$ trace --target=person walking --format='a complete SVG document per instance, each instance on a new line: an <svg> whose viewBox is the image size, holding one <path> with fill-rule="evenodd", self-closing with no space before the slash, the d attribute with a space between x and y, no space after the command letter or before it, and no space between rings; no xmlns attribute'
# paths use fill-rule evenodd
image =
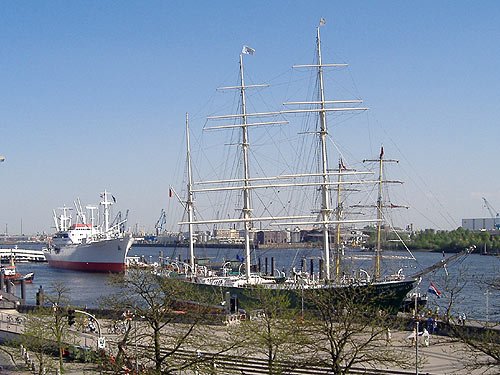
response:
<svg viewBox="0 0 500 375"><path fill-rule="evenodd" d="M422 336L423 338L423 343L425 347L428 347L430 344L430 335L426 328L424 328Z"/></svg>

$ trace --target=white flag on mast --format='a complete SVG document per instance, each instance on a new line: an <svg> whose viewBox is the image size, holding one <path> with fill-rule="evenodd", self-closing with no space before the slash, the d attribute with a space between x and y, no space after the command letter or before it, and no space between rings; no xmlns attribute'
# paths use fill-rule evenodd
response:
<svg viewBox="0 0 500 375"><path fill-rule="evenodd" d="M319 26L323 26L327 23L326 22L325 18L322 17L319 22Z"/></svg>
<svg viewBox="0 0 500 375"><path fill-rule="evenodd" d="M252 48L248 46L244 45L242 49L242 54L246 54L253 55L255 53L255 49Z"/></svg>

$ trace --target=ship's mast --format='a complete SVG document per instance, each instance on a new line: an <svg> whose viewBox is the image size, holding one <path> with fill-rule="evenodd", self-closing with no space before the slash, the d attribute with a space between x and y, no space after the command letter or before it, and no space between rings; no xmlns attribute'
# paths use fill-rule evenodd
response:
<svg viewBox="0 0 500 375"><path fill-rule="evenodd" d="M335 220L331 217L333 212L330 202L330 190L332 186L346 183L352 184L357 182L331 181L332 172L328 170L327 144L328 132L326 117L327 112L333 112L363 110L368 109L355 106L350 107L346 105L362 103L362 100L325 100L323 76L323 68L328 67L343 67L347 64L326 64L322 63L320 31L318 26L317 33L317 63L310 65L295 65L294 68L310 67L316 69L319 86L318 98L313 101L288 102L283 105L308 105L314 108L301 108L277 112L247 113L246 102L246 89L257 87L264 87L268 85L245 85L243 58L243 54L253 54L254 50L245 46L240 57L240 86L224 87L220 89L238 89L240 93L241 106L239 114L216 116L209 116L207 120L233 120L240 119L238 123L208 127L204 130L230 129L241 128L241 141L243 169L241 178L213 181L197 182L193 192L200 193L219 191L232 191L237 190L243 192L243 201L240 219L215 219L196 221L197 224L242 223L245 229L245 237L246 277L248 282L250 277L250 236L254 221L269 221L276 226L279 221L283 225L321 225L323 235L325 274L327 280L331 279L330 248L329 230L330 226L339 224L340 220ZM316 173L303 173L265 177L252 178L250 173L249 160L249 143L248 132L250 127L289 123L285 121L251 121L253 119L271 116L279 116L289 113L307 113L316 112L320 117L320 127L314 133L318 138L321 165ZM320 214L319 222L316 215L252 217L250 191L261 189L288 187L318 187L321 193ZM342 223L348 223L372 222L375 220L354 220L348 221L342 220ZM230 186L211 186L209 185L230 184ZM299 181L311 177L314 181ZM288 223L284 220L299 220ZM335 268L339 269L340 258ZM331 107L338 104L342 105L339 107ZM186 224L192 220L179 223ZM204 184L210 187L199 187ZM323 18L319 26L324 24ZM279 183L281 180L290 182Z"/></svg>
<svg viewBox="0 0 500 375"><path fill-rule="evenodd" d="M338 172L339 172L338 177L337 195L336 216L335 214L337 223L336 225L335 248L335 280L338 281L340 276L341 251L341 230L342 208L341 194L342 184L342 172L344 168L341 158L339 161Z"/></svg>
<svg viewBox="0 0 500 375"><path fill-rule="evenodd" d="M375 269L374 276L377 281L380 277L380 272L381 250L381 241L382 219L382 211L383 203L382 199L383 187L383 148L382 146L379 158L379 181L378 186L377 209L377 239L375 259Z"/></svg>
<svg viewBox="0 0 500 375"><path fill-rule="evenodd" d="M103 213L104 221L104 232L108 232L109 228L109 217L110 215L109 210L109 206L112 205L112 201L108 201L108 193L105 189L104 192L100 194L103 199L104 200L99 203L103 206L104 214Z"/></svg>
<svg viewBox="0 0 500 375"><path fill-rule="evenodd" d="M74 205L76 209L77 213L77 221L79 217L80 219L82 224L87 224L87 220L85 212L84 213L82 205L79 197L74 201Z"/></svg>
<svg viewBox="0 0 500 375"><path fill-rule="evenodd" d="M384 163L397 163L400 161L393 159L384 159L384 150L382 145L378 159L366 159L362 162L374 162L378 163L379 170L378 187L378 191L376 207L377 213L377 222L375 258L374 263L374 277L375 281L379 280L381 276L381 255L382 251L381 246L381 240L382 226L384 219L383 210L386 206L383 195L383 185L390 183L403 183L400 181L393 181L385 180L383 175L384 167ZM390 208L409 208L405 206L390 204Z"/></svg>
<svg viewBox="0 0 500 375"><path fill-rule="evenodd" d="M195 273L195 256L194 252L193 229L193 210L194 204L192 188L193 185L192 180L192 173L191 158L190 143L189 120L189 116L186 112L186 132L187 154L187 172L188 178L187 189L188 195L186 203L188 214L189 226L189 243L190 265L193 273Z"/></svg>
<svg viewBox="0 0 500 375"><path fill-rule="evenodd" d="M317 28L317 48L318 70L320 110L320 130L319 134L321 147L321 160L322 164L321 169L322 176L321 193L322 200L320 214L321 212L323 231L323 247L326 269L325 275L327 280L331 279L330 270L330 256L329 233L329 226L328 224L332 211L330 207L329 180L328 170L327 147L326 140L328 134L325 107L326 109L325 99L323 77L322 57L321 52L320 25Z"/></svg>
<svg viewBox="0 0 500 375"><path fill-rule="evenodd" d="M72 220L71 216L68 216L68 211L72 210L72 208L64 206L57 208L62 211L60 215L58 217L55 210L53 210L53 217L57 232L58 231L67 231L71 225L71 220Z"/></svg>
<svg viewBox="0 0 500 375"><path fill-rule="evenodd" d="M90 210L91 218L91 236L94 235L95 231L95 217L94 212L98 209L96 206L92 206L88 205L87 207L86 205L86 209Z"/></svg>
<svg viewBox="0 0 500 375"><path fill-rule="evenodd" d="M306 104L316 105L319 107L312 109L300 109L285 111L283 113L296 113L317 112L320 120L320 128L317 134L319 138L321 155L321 164L319 173L321 176L320 188L321 194L321 205L320 210L323 240L323 253L325 269L325 279L331 280L330 249L329 226L336 223L339 227L339 218L334 221L331 219L332 211L330 204L330 186L337 183L330 182L329 176L331 174L328 170L327 139L328 135L327 112L342 111L365 110L368 108L354 107L349 108L345 107L335 108L327 107L327 105L340 104L361 103L361 100L326 100L324 87L323 70L326 67L343 67L347 64L323 64L322 57L320 30L321 26L325 25L325 20L322 18L317 29L317 64L309 65L294 65L295 68L311 67L317 69L318 89L318 100L310 102L290 102L285 104L301 105ZM340 272L340 258L337 253L335 263L336 274ZM339 188L341 181L337 181Z"/></svg>
<svg viewBox="0 0 500 375"><path fill-rule="evenodd" d="M249 180L250 176L249 174L248 151L249 146L247 121L246 102L244 74L243 59L243 52L240 55L240 87L241 103L242 139L243 169L243 208L242 210L244 222L244 228L245 258L246 256L245 269L246 277L248 282L250 276L250 240L251 222L249 221L251 213L250 202Z"/></svg>
<svg viewBox="0 0 500 375"><path fill-rule="evenodd" d="M245 85L243 55L248 54L253 55L255 50L245 45L239 57L240 86L221 87L220 90L233 89L239 89L241 105L240 113L231 115L213 116L208 117L208 120L229 120L240 119L238 124L216 126L205 128L205 130L228 129L241 128L242 174L241 179L235 180L225 180L200 182L197 184L216 184L241 183L241 185L234 188L222 187L218 187L202 189L196 189L195 192L210 191L237 190L242 191L243 197L243 201L241 219L221 219L205 221L197 221L197 223L242 223L244 227L245 263L245 276L247 281L250 281L251 265L250 259L251 253L251 234L254 220L251 216L252 211L250 193L256 187L252 186L251 182L258 179L252 179L250 175L249 156L249 127L283 124L289 123L286 121L265 121L259 122L249 121L253 118L272 117L279 116L281 112L247 113L246 90L252 88L260 88L269 86L264 84Z"/></svg>

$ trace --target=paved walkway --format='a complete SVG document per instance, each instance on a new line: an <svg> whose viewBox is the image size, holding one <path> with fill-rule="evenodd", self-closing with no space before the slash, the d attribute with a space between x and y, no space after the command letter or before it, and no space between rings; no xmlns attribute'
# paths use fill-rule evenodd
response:
<svg viewBox="0 0 500 375"><path fill-rule="evenodd" d="M459 344L451 342L447 340L440 341L433 343L428 347L419 347L419 356L424 362L423 366L419 367L419 374L439 374L443 375L452 374L474 375L485 374L483 370L472 371L465 368L461 362L462 356L460 353L463 348ZM0 354L0 364L2 367L0 374L17 374L24 375L33 374L25 366L20 357L16 356L15 362L12 362L9 357L4 354ZM65 366L65 374L98 374L99 372L95 365L91 364L67 363ZM407 347L409 353L415 353L415 348ZM499 371L490 370L487 374L498 374ZM415 368L404 369L405 373L412 372ZM11 352L16 351L12 348L4 348ZM48 373L55 374L55 371Z"/></svg>
<svg viewBox="0 0 500 375"><path fill-rule="evenodd" d="M430 338L430 344L427 348L424 344L421 335L419 338L420 344L418 350L418 356L421 364L418 369L420 374L446 375L451 374L469 374L474 375L485 374L500 374L499 369L492 369L486 373L483 369L473 371L465 367L464 360L470 351L465 345L452 338L432 335ZM27 371L19 351L14 348L4 347L0 347L0 375L7 374L32 374L32 372ZM412 346L411 339L407 339L411 332L404 331L392 332L392 338L389 344L396 349L400 350L402 348L410 357L415 358L416 354L415 346ZM0 314L0 331L7 331L15 333L20 333L21 329L20 324L17 323L15 317L20 315L15 311L9 311L10 315L5 311ZM81 364L67 363L65 374L97 374L99 373L94 364ZM89 334L85 334L80 337L88 346L95 346L95 335ZM402 369L406 373L415 371L414 365L409 368ZM110 345L113 337L110 335L105 335ZM14 363L11 359L5 351L12 353L14 358ZM54 371L48 374L54 374Z"/></svg>
<svg viewBox="0 0 500 375"><path fill-rule="evenodd" d="M466 345L452 338L440 336L431 335L430 340L430 345L427 347L423 345L423 341L421 335L419 338L418 357L421 362L421 366L419 366L419 374L462 374L466 375L493 374L499 374L499 369L486 372L484 368L477 370L472 370L465 367L465 359L470 350ZM416 353L415 346L411 346L411 339L406 338L410 335L410 332L395 332L391 345L404 348L405 352L416 358ZM412 369L406 369L407 371L414 370L414 366Z"/></svg>

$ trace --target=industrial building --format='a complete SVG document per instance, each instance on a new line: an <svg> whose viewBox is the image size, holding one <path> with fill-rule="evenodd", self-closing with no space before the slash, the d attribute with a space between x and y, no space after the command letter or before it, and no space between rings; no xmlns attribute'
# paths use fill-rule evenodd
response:
<svg viewBox="0 0 500 375"><path fill-rule="evenodd" d="M494 231L499 229L500 223L500 218L495 217L493 218L480 218L462 219L462 228L474 231Z"/></svg>

